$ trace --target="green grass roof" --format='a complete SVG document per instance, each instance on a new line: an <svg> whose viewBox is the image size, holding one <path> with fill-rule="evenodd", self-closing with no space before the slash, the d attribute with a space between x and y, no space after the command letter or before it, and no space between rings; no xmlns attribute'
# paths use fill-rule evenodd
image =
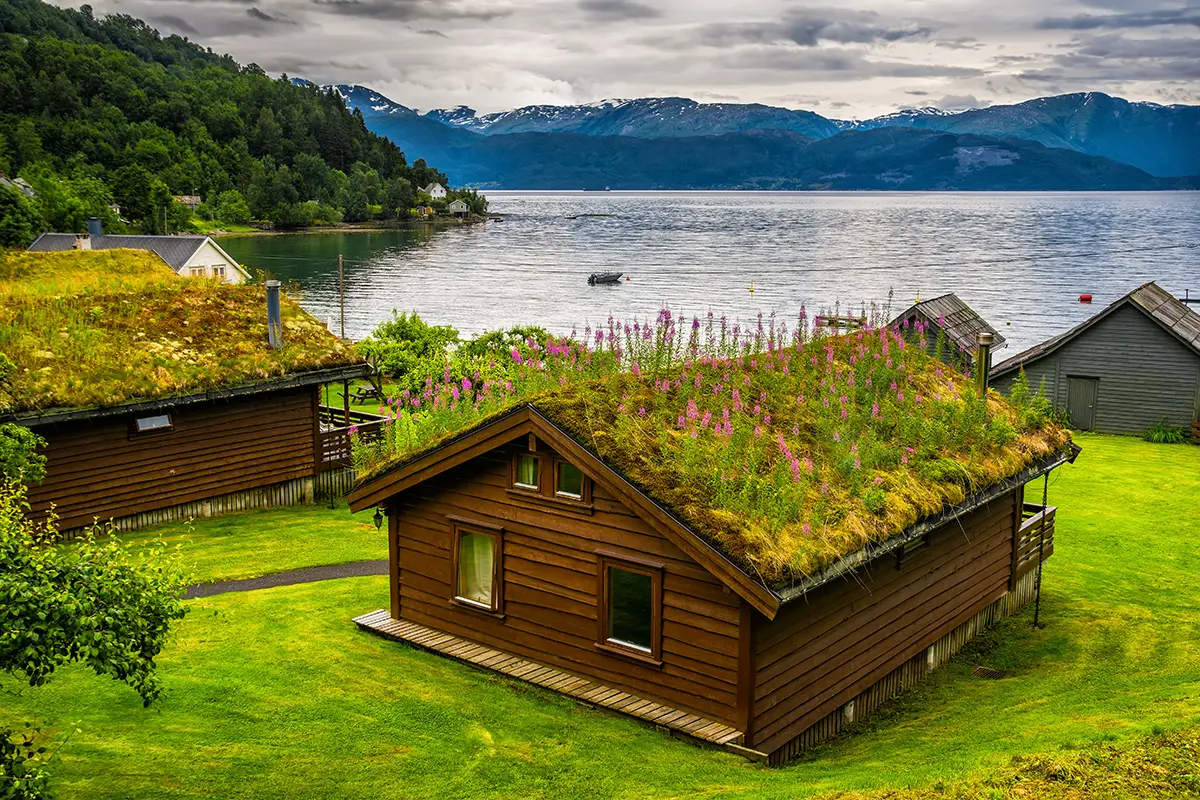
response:
<svg viewBox="0 0 1200 800"><path fill-rule="evenodd" d="M630 352L593 351L576 343L555 343L524 356L511 378L430 382L422 395L396 397L385 441L359 444L358 465L365 474L380 474L522 402L528 402L768 587L785 587L872 543L886 540L912 525L1018 473L1040 459L1068 447L1069 434L1046 418L1044 403L1022 400L1014 403L992 392L981 402L968 379L895 332L886 329L839 336L802 337L756 352L748 346L715 357L687 353L652 364L653 353L644 352L631 364Z"/></svg>
<svg viewBox="0 0 1200 800"><path fill-rule="evenodd" d="M0 360L0 371L10 373L0 379L0 416L65 408L104 407L229 388L308 371L362 363L361 357L287 297L282 298L283 347L275 351L267 343L265 288L259 285L229 285L212 278L180 277L151 252L127 250L44 253L11 252L0 256L0 351L12 364Z"/></svg>

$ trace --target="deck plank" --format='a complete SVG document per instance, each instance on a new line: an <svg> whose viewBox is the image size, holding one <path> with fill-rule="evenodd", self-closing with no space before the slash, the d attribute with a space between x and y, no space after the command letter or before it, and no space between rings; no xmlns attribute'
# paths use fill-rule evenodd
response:
<svg viewBox="0 0 1200 800"><path fill-rule="evenodd" d="M728 745L735 746L744 741L744 733L720 722L678 709L527 659L409 621L392 619L388 611L382 609L355 617L352 621L364 630L452 658L477 668L495 672L572 697L596 707L669 729L684 736L721 746Z"/></svg>

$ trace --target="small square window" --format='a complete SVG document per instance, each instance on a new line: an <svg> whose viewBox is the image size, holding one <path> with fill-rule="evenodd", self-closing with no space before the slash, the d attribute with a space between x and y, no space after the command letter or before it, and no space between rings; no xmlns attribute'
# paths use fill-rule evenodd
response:
<svg viewBox="0 0 1200 800"><path fill-rule="evenodd" d="M135 419L135 429L139 433L168 429L172 427L171 419L169 414L139 418Z"/></svg>
<svg viewBox="0 0 1200 800"><path fill-rule="evenodd" d="M190 277L203 277L206 273L206 269L202 266L197 267L191 267L189 271Z"/></svg>
<svg viewBox="0 0 1200 800"><path fill-rule="evenodd" d="M214 266L213 269L214 276L221 278L225 278L226 274L226 267L222 265L218 266Z"/></svg>
<svg viewBox="0 0 1200 800"><path fill-rule="evenodd" d="M584 478L581 470L571 463L561 461L557 463L556 482L556 495L578 500L583 498L583 488Z"/></svg>
<svg viewBox="0 0 1200 800"><path fill-rule="evenodd" d="M539 460L536 456L522 454L517 456L515 464L514 484L520 488L537 490L539 486Z"/></svg>

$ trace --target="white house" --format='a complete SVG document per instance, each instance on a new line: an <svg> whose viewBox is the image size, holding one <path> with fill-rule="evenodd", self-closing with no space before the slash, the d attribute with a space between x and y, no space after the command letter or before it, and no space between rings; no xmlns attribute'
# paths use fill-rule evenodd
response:
<svg viewBox="0 0 1200 800"><path fill-rule="evenodd" d="M210 237L202 235L175 235L171 236L82 234L68 233L43 233L28 249L33 252L45 252L78 249L135 249L152 251L181 275L197 277L207 276L221 278L225 283L240 284L250 279L249 272L233 259Z"/></svg>
<svg viewBox="0 0 1200 800"><path fill-rule="evenodd" d="M434 182L423 188L423 191L429 194L432 199L444 199L447 195L447 190L439 183Z"/></svg>

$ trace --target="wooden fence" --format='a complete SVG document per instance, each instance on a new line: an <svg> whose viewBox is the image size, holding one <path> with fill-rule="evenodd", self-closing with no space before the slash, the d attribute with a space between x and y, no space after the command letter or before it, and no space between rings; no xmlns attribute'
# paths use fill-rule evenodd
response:
<svg viewBox="0 0 1200 800"><path fill-rule="evenodd" d="M1013 577L1017 579L1037 566L1039 549L1042 553L1042 561L1053 553L1056 507L1052 506L1043 507L1037 504L1024 503L1022 514L1023 520L1019 530L1014 554Z"/></svg>
<svg viewBox="0 0 1200 800"><path fill-rule="evenodd" d="M354 410L347 412L343 409L321 405L320 410L320 432L318 472L351 467L351 436L357 436L367 440L381 436L383 428L383 418L377 415Z"/></svg>

